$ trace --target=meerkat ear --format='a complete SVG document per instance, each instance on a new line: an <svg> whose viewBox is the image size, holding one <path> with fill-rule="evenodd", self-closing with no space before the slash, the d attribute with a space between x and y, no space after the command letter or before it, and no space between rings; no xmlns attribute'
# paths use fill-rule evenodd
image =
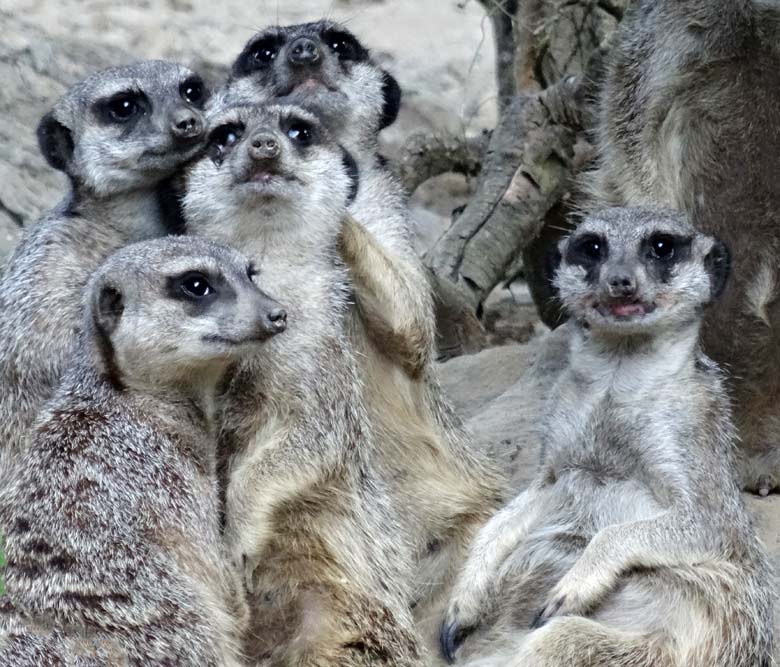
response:
<svg viewBox="0 0 780 667"><path fill-rule="evenodd" d="M379 129L381 130L393 124L396 120L398 116L401 104L402 94L402 90L396 79L386 71L383 70L383 97L384 101L383 105L382 116Z"/></svg>
<svg viewBox="0 0 780 667"><path fill-rule="evenodd" d="M716 300L722 293L725 288L730 273L731 263L731 259L730 252L725 244L719 240L715 240L712 247L704 259L704 264L706 269L710 276L711 286L711 290L710 303Z"/></svg>
<svg viewBox="0 0 780 667"><path fill-rule="evenodd" d="M120 292L112 286L106 284L101 286L98 292L93 308L93 316L95 325L99 333L103 336L107 338L116 330L124 310L123 298Z"/></svg>
<svg viewBox="0 0 780 667"><path fill-rule="evenodd" d="M348 151L342 147L342 152L343 154L342 161L346 173L350 180L350 187L346 203L349 205L355 200L358 192L360 183L359 170L358 166L352 155Z"/></svg>
<svg viewBox="0 0 780 667"><path fill-rule="evenodd" d="M53 168L63 171L67 171L67 165L74 152L74 144L71 131L56 119L51 111L43 117L39 123L37 130L37 136L41 152L47 161Z"/></svg>

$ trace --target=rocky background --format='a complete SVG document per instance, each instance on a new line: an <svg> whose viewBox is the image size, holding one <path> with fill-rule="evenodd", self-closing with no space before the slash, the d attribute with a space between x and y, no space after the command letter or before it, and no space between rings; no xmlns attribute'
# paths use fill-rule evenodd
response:
<svg viewBox="0 0 780 667"><path fill-rule="evenodd" d="M143 0L132 3L116 3L109 0L0 0L0 190L0 266L24 227L57 202L66 188L66 178L46 166L38 151L34 130L38 120L66 87L94 69L144 58L178 59L217 79L257 28L273 23L301 22L326 17L344 21L398 79L406 93L400 120L383 134L383 149L391 159L399 155L404 141L415 131L440 132L466 137L476 136L495 125L497 104L491 25L476 0L261 0L253 2L230 0L214 3L203 0ZM441 374L447 392L479 442L494 452L511 474L515 488L522 488L534 471L534 449L526 435L537 408L533 388L522 377L547 330L537 319L525 285L516 282L509 289L498 289L485 303L491 348L441 364ZM468 202L474 184L464 177L447 174L425 183L413 196L412 206L417 248L423 254L449 226L452 210ZM766 543L780 567L780 497L748 498Z"/></svg>

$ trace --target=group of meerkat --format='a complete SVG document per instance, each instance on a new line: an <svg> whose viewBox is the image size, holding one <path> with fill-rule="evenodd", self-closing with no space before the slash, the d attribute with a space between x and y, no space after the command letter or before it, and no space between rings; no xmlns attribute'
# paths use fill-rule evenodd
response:
<svg viewBox="0 0 780 667"><path fill-rule="evenodd" d="M178 64L154 61L103 70L74 85L38 124L39 144L49 164L67 174L72 188L65 201L24 235L0 277L0 525L4 541L6 594L0 606L0 665L420 665L436 659L438 631L458 568L476 531L505 499L504 480L484 454L474 448L442 395L434 371L433 303L425 273L412 248L405 195L378 153L378 133L397 117L402 91L353 35L335 23L324 21L261 31L245 46L223 87L211 95L198 74Z"/></svg>
<svg viewBox="0 0 780 667"><path fill-rule="evenodd" d="M396 119L402 91L349 30L329 21L266 29L248 41L222 87L211 95L196 72L162 60L103 70L70 89L38 125L41 152L72 183L69 196L25 235L0 277L0 530L4 538L6 594L0 598L0 665L134 666L139 665L412 666L446 661L499 667L769 667L773 662L773 596L768 562L740 496L736 440L725 376L699 347L716 311L741 289L771 322L772 249L750 285L726 280L744 249L720 242L696 217L665 210L683 203L638 191L696 192L713 146L686 146L690 127L715 144L690 97L665 92L665 67L689 68L703 49L744 48L747 15L758 24L765 3L740 0L721 18L668 1L639 0L620 30L604 90L603 162L591 178L592 211L559 248L554 287L571 320L548 338L532 373L543 404L537 427L541 456L535 482L508 504L503 476L471 442L441 394L434 367L433 303L425 273L412 248L405 195L378 153L378 133ZM682 161L684 177L670 178L670 160ZM709 210L718 204L696 194L696 205ZM735 29L729 40L707 21ZM600 210L605 203L651 207ZM644 147L632 131L654 133ZM658 54L670 39L679 50Z"/></svg>

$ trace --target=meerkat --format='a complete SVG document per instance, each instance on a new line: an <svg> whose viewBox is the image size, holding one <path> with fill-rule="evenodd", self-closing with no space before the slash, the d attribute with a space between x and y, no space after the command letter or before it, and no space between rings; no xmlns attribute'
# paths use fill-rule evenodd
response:
<svg viewBox="0 0 780 667"><path fill-rule="evenodd" d="M299 25L268 28L252 38L235 61L224 97L256 104L276 98L300 104L320 116L340 144L354 157L354 167L360 181L341 228L340 253L348 268L353 297L349 315L352 341L357 349L368 410L379 439L379 463L383 477L389 480L394 503L402 510L401 523L412 544L417 571L413 585L414 610L429 644L435 649L438 625L446 603L447 589L475 531L501 505L505 482L486 455L476 449L442 394L435 369L435 334L432 295L427 275L412 246L407 201L400 184L384 165L378 150L378 133L397 119L402 89L393 77L373 62L367 49L344 27L329 20Z"/></svg>
<svg viewBox="0 0 780 667"><path fill-rule="evenodd" d="M286 311L253 283L254 266L239 252L201 239L173 238L140 242L119 250L97 269L86 290L86 304L80 339L60 387L37 419L19 467L0 496L0 523L4 537L6 598L0 605L0 663L7 665L76 664L70 660L91 658L101 665L121 666L173 664L236 667L242 664L239 647L241 624L247 620L238 570L228 562L220 533L214 415L218 384L230 365L253 353L286 328Z"/></svg>
<svg viewBox="0 0 780 667"><path fill-rule="evenodd" d="M704 351L728 370L735 401L735 419L741 438L742 487L764 495L780 489L780 411L776 399L780 389L780 188L774 173L780 141L780 4L756 0L695 0L684 3L667 0L638 0L628 9L608 55L605 80L598 98L595 141L599 156L597 168L586 176L585 184L590 196L588 210L614 205L670 207L686 212L698 229L721 238L732 250L734 273L718 308L710 310L703 327Z"/></svg>
<svg viewBox="0 0 780 667"><path fill-rule="evenodd" d="M448 659L483 665L623 667L754 667L772 664L773 628L771 579L766 558L741 497L733 467L735 434L722 372L701 350L699 340L703 308L721 293L728 273L728 252L722 243L695 230L682 213L647 209L611 209L589 216L561 245L555 284L568 315L568 364L551 388L543 420L540 470L531 486L491 519L476 539L454 593L442 632L442 647Z"/></svg>
<svg viewBox="0 0 780 667"><path fill-rule="evenodd" d="M165 235L170 231L161 204L161 185L202 149L205 127L201 109L207 97L201 77L184 67L160 60L101 70L72 87L39 122L38 135L41 151L51 166L68 174L72 191L60 205L24 234L0 278L0 480L23 447L24 439L40 406L52 395L77 340L81 317L82 293L90 275L110 253L132 242Z"/></svg>
<svg viewBox="0 0 780 667"><path fill-rule="evenodd" d="M212 118L207 154L187 170L183 207L187 233L205 236L233 244L262 266L262 282L287 305L292 321L284 338L275 339L234 371L221 399L221 430L226 463L225 536L234 559L244 565L251 615L245 650L249 659L273 665L414 665L420 661L420 650L407 604L406 577L409 556L381 482L372 471L373 437L365 412L357 367L345 326L349 279L336 251L340 226L352 185L344 152L314 115L295 106L231 107Z"/></svg>

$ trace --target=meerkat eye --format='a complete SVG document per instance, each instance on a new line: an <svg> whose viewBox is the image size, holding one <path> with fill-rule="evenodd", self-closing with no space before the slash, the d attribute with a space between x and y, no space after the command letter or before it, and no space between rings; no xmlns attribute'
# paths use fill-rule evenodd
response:
<svg viewBox="0 0 780 667"><path fill-rule="evenodd" d="M577 243L577 249L588 259L596 261L602 258L604 247L603 241L598 236L587 236Z"/></svg>
<svg viewBox="0 0 780 667"><path fill-rule="evenodd" d="M364 60L366 56L366 52L352 35L346 32L334 31L327 31L322 38L334 54L336 54L340 60L354 61L359 60Z"/></svg>
<svg viewBox="0 0 780 667"><path fill-rule="evenodd" d="M292 140L297 143L305 146L311 144L313 137L313 129L311 125L303 121L298 120L291 123L287 130L287 136Z"/></svg>
<svg viewBox="0 0 780 667"><path fill-rule="evenodd" d="M180 284L180 290L187 298L197 300L202 299L214 293L214 290L205 276L199 273L192 273L182 278Z"/></svg>
<svg viewBox="0 0 780 667"><path fill-rule="evenodd" d="M259 272L258 271L254 264L249 264L247 267L247 276L251 281L256 276L257 276Z"/></svg>
<svg viewBox="0 0 780 667"><path fill-rule="evenodd" d="M187 103L194 105L199 106L203 103L205 95L205 87L202 81L196 77L191 77L181 84L179 89L180 95Z"/></svg>
<svg viewBox="0 0 780 667"><path fill-rule="evenodd" d="M229 123L218 127L212 131L209 137L209 147L208 151L211 158L217 163L221 163L222 159L228 150L242 138L244 130L242 125L234 123Z"/></svg>
<svg viewBox="0 0 780 667"><path fill-rule="evenodd" d="M651 237L650 240L650 254L654 259L663 260L669 260L673 258L675 253L675 241L673 237L669 235L659 234Z"/></svg>
<svg viewBox="0 0 780 667"><path fill-rule="evenodd" d="M251 52L251 58L254 63L258 65L266 66L272 63L277 57L279 53L281 45L280 40L276 37L268 37L260 40L253 45Z"/></svg>
<svg viewBox="0 0 780 667"><path fill-rule="evenodd" d="M127 122L136 116L144 113L145 109L142 102L142 96L137 93L123 93L117 95L103 103L103 110L105 118L110 122L119 123Z"/></svg>
<svg viewBox="0 0 780 667"><path fill-rule="evenodd" d="M217 128L210 134L210 143L222 149L233 145L239 141L243 134L243 127L237 124L230 123Z"/></svg>

